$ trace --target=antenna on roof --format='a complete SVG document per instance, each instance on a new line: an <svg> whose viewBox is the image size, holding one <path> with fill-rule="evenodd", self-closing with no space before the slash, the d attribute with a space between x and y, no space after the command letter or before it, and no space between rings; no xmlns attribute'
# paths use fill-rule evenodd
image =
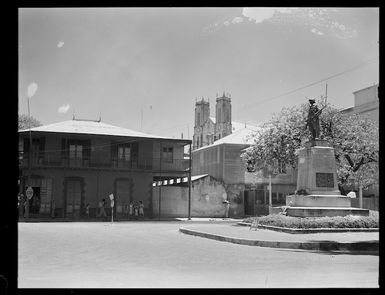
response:
<svg viewBox="0 0 385 295"><path fill-rule="evenodd" d="M73 109L73 120L75 120L75 109Z"/></svg>
<svg viewBox="0 0 385 295"><path fill-rule="evenodd" d="M98 122L101 122L101 112L99 112L99 118Z"/></svg>

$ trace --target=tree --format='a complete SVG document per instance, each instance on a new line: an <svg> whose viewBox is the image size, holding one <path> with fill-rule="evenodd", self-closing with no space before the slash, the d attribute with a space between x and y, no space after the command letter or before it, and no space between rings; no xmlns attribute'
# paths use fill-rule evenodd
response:
<svg viewBox="0 0 385 295"><path fill-rule="evenodd" d="M321 102L324 108L320 117L321 138L327 140L335 149L338 183L341 189L344 185L350 185L355 182L360 184L365 188L372 184L378 183L379 157L379 140L378 125L372 121L359 115L342 115L338 110L331 106ZM284 108L269 121L260 131L253 135L254 144L243 153L241 157L248 171L252 172L271 167L274 173L281 172L282 164L297 168L296 150L303 147L310 138L310 133L306 126L308 104L303 104L289 108Z"/></svg>
<svg viewBox="0 0 385 295"><path fill-rule="evenodd" d="M29 118L29 116L25 114L20 114L18 117L18 130L22 130L40 126L42 125L40 121L39 121L33 117Z"/></svg>

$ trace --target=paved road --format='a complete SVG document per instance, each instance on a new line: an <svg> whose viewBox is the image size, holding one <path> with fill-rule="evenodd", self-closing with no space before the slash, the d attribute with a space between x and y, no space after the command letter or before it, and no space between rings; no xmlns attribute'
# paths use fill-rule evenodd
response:
<svg viewBox="0 0 385 295"><path fill-rule="evenodd" d="M133 222L107 223L64 223L19 223L19 267L18 288L25 288L149 288L153 287L182 288L271 288L327 288L331 287L366 288L378 288L379 257L375 255L353 255L319 252L265 248L221 242L183 234L178 231L179 227L187 225L183 222Z"/></svg>

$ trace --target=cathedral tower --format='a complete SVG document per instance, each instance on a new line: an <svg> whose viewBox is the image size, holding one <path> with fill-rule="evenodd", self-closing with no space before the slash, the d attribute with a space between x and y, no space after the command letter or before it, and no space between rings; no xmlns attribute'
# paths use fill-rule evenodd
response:
<svg viewBox="0 0 385 295"><path fill-rule="evenodd" d="M217 140L232 133L231 104L231 95L223 93L222 97L217 97L216 100L216 119L214 140Z"/></svg>
<svg viewBox="0 0 385 295"><path fill-rule="evenodd" d="M209 101L205 101L203 97L200 101L196 101L195 108L195 121L194 128L193 145L193 149L196 149L206 145L209 144L207 137L207 133L209 132L208 127L209 129L208 123L209 125L210 108Z"/></svg>

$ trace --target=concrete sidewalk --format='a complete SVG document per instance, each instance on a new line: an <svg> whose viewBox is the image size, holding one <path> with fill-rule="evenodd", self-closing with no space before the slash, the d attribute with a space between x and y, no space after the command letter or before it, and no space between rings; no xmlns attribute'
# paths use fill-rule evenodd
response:
<svg viewBox="0 0 385 295"><path fill-rule="evenodd" d="M193 218L187 219L189 218L170 217L160 218L156 217L152 218L145 217L145 218L130 219L126 218L123 219L119 218L114 218L114 222L127 222L154 221L154 222L158 221L162 221L194 223L234 223L232 224L242 221L242 219L224 218ZM111 222L111 216L108 216L105 220L98 218L92 218L94 217L78 219L66 218L59 218L61 217L51 218L47 217L43 218L19 218L18 222Z"/></svg>
<svg viewBox="0 0 385 295"><path fill-rule="evenodd" d="M196 236L222 241L245 245L265 247L294 249L336 251L379 251L379 232L354 232L330 233L293 234L262 229L250 229L250 227L237 225L236 221L231 223L215 223L209 224L199 223L189 223L179 228L180 232Z"/></svg>

